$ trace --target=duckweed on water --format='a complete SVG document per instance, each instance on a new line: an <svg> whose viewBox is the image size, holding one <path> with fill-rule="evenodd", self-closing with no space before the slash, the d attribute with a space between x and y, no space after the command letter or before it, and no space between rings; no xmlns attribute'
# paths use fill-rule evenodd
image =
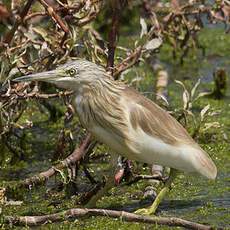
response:
<svg viewBox="0 0 230 230"><path fill-rule="evenodd" d="M229 227L230 213L229 214L230 202L230 193L229 189L230 185L229 177L230 173L230 162L229 158L230 148L229 144L230 136L230 87L227 88L227 96L222 100L216 100L212 98L204 97L199 100L195 103L193 108L196 115L205 105L210 104L210 107L213 112L218 111L218 115L208 117L206 122L219 122L220 128L211 128L205 131L201 131L197 140L201 145L210 155L217 165L218 171L218 176L216 181L209 181L203 178L195 176L182 174L176 179L174 187L166 199L160 206L158 214L162 216L175 216L203 223L208 223L214 226L222 226ZM204 30L200 35L200 42L208 49L206 58L196 53L193 58L189 57L185 59L184 66L179 66L176 61L172 60L170 49L166 46L163 46L163 50L160 54L161 61L165 63L170 75L169 98L171 108L177 108L182 106L182 91L173 81L173 79L181 80L189 87L195 84L196 80L201 77L201 82L200 91L207 90L211 91L213 86L211 80L210 74L214 69L213 62L218 63L229 72L229 65L226 65L226 59L230 53L229 35L223 35L223 32L219 30ZM28 105L28 114L36 119L35 128L27 133L28 142L27 147L28 155L33 152L34 158L30 158L26 163L20 164L2 169L1 176L1 186L6 184L10 180L17 180L31 176L50 167L51 163L49 159L52 155L58 131L63 125L63 121L53 123L47 122L48 114L40 113L35 104ZM6 206L2 208L4 215L40 215L57 212L71 208L76 207L77 194L70 199L66 197L66 193L56 191L51 194L47 193L47 188L51 188L57 182L53 179L47 183L47 187L42 187L30 190L18 191L17 199L23 200L23 204L19 206ZM130 223L125 223L119 219L111 219L103 217L92 217L85 219L78 219L74 221L65 221L61 223L50 223L40 228L43 229L135 229L168 229L167 227L151 226L146 224ZM150 182L142 181L130 186L116 187L109 192L108 196L104 197L99 203L99 207L104 208L114 208L132 211L140 207L139 199L142 199L144 189ZM92 161L92 167L99 180L102 178L102 172L108 170L107 159L103 165ZM148 80L142 82L140 87L142 91L153 89L150 85L153 80L153 75L145 72L143 75ZM136 67L140 76L145 68L141 67ZM100 147L100 151L108 151L104 147ZM26 117L22 117L21 123L25 122ZM34 110L29 112L31 106L35 106ZM150 204L150 201L146 201L143 205ZM25 229L27 228L15 227L15 229ZM48 124L49 131L45 132ZM4 230L9 226L2 226ZM147 174L148 170L142 172Z"/></svg>

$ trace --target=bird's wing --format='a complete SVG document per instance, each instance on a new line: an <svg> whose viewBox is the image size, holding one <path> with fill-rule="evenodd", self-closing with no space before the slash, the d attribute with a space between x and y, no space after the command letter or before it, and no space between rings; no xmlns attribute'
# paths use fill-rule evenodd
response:
<svg viewBox="0 0 230 230"><path fill-rule="evenodd" d="M133 129L141 128L144 132L154 137L159 139L168 144L176 145L179 144L191 144L199 146L195 142L179 122L174 119L168 112L164 110L152 101L148 99L133 89L128 87L124 92L124 98L129 101L129 103L125 103L128 107L129 115L129 119Z"/></svg>
<svg viewBox="0 0 230 230"><path fill-rule="evenodd" d="M200 147L191 137L178 121L177 121L167 112L150 100L146 98L133 89L129 88L123 91L124 94L122 98L126 101L125 105L128 112L128 117L132 130L136 130L137 132L136 138L139 137L144 139L140 141L143 145L141 151L148 151L150 147L152 154L143 154L138 156L145 162L150 162L149 160L152 155L156 158L158 158L158 163L167 166L181 170L191 172L197 172L211 179L215 179L217 172L216 166L206 152L201 149ZM154 150L159 153L154 155L153 154ZM138 132L140 128L143 132ZM161 143L162 140L164 144Z"/></svg>

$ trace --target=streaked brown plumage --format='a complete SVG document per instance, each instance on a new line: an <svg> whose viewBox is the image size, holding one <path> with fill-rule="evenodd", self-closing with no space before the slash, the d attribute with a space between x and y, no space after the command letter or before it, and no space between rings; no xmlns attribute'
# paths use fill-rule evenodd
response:
<svg viewBox="0 0 230 230"><path fill-rule="evenodd" d="M74 90L76 98L75 101L76 109L81 122L95 137L110 147L115 152L128 158L151 164L155 163L187 172L195 172L212 179L216 177L217 171L215 166L211 159L189 135L185 129L166 111L133 89L118 81L114 81L111 77L107 75L104 69L93 63L83 60L77 60L59 67L55 70L43 73L34 74L17 79L18 80L39 80L53 83L60 87Z"/></svg>

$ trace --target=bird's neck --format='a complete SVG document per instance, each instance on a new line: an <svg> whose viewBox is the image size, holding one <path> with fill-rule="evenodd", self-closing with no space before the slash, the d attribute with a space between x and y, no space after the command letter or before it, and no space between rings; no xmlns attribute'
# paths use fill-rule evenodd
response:
<svg viewBox="0 0 230 230"><path fill-rule="evenodd" d="M77 96L85 98L90 99L95 97L99 97L102 101L103 99L103 97L112 96L119 96L120 94L126 87L123 83L116 81L108 77L106 77L102 79L99 79L91 83L85 84L77 89L76 94Z"/></svg>
<svg viewBox="0 0 230 230"><path fill-rule="evenodd" d="M100 117L101 115L101 111L104 111L104 113L108 113L108 106L114 109L120 106L119 103L121 96L122 91L124 90L126 86L122 83L116 82L111 79L104 79L96 81L92 82L95 83L90 85L85 85L80 89L76 92L76 98L75 100L76 110L82 123L85 127L89 127L91 123L91 119L96 117Z"/></svg>

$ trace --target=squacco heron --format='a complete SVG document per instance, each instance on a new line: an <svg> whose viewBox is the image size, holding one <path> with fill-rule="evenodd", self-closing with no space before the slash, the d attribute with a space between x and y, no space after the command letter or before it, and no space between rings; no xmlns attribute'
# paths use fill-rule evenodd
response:
<svg viewBox="0 0 230 230"><path fill-rule="evenodd" d="M18 81L42 81L52 83L58 87L74 91L75 95L74 103L81 123L97 139L111 148L113 155L119 154L129 159L150 164L158 164L164 166L170 167L170 174L162 189L150 207L137 210L136 213L147 214L154 214L162 199L169 190L174 179L178 171L200 174L209 179L215 179L217 174L216 166L208 155L190 136L180 123L175 120L169 113L161 108L153 102L120 81L115 81L106 72L104 68L86 60L75 60L50 71L33 74L14 79ZM114 185L114 178L115 162L113 159L113 170L110 170L110 174L105 185L88 203L88 207L95 206L98 199Z"/></svg>

